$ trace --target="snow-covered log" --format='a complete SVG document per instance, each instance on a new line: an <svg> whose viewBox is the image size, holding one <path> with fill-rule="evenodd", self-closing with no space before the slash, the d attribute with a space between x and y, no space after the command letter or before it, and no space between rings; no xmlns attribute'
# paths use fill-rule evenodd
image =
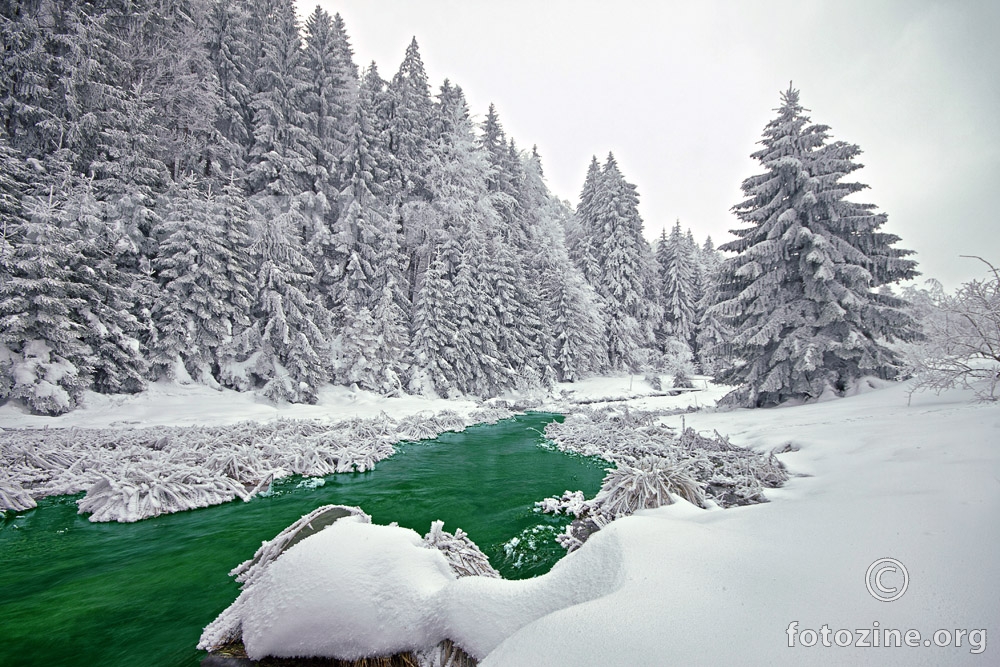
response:
<svg viewBox="0 0 1000 667"><path fill-rule="evenodd" d="M233 569L229 574L242 584L244 589L255 581L271 563L290 547L309 536L331 525L336 521L347 516L356 516L364 523L370 523L372 518L358 507L331 504L319 507L303 516L283 530L270 540L263 542L251 559L245 561Z"/></svg>

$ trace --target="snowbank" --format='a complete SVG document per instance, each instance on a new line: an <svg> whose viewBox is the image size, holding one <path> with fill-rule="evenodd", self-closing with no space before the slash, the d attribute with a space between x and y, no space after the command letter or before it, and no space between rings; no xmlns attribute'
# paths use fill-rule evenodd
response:
<svg viewBox="0 0 1000 667"><path fill-rule="evenodd" d="M459 529L454 537L442 532L438 521L423 540L411 529L370 524L367 516L352 515L338 520L288 548L278 558L264 563L246 583L238 599L205 629L198 648L213 649L241 636L249 658L313 656L353 659L412 651L426 653L448 638L475 658L482 658L522 626L557 610L594 599L619 587L621 575L614 538L599 536L585 555L565 558L547 576L523 581L504 581L493 574L460 576L467 570L467 558L455 558L455 541L465 538ZM269 553L282 543L282 535L295 533L295 527L308 522L308 515L261 548ZM249 572L242 566L233 572Z"/></svg>
<svg viewBox="0 0 1000 667"><path fill-rule="evenodd" d="M388 397L362 390L330 385L320 390L317 404L275 404L250 392L239 392L227 389L216 390L197 383L182 385L167 380L149 384L147 391L132 395L106 395L86 391L81 407L58 417L34 416L12 402L0 407L0 428L64 428L69 427L100 428L130 426L205 426L230 425L245 421L263 422L284 419L338 421L357 418L374 418L385 412L397 419L426 411L453 410L464 416L476 408L476 401L435 399L416 396Z"/></svg>
<svg viewBox="0 0 1000 667"><path fill-rule="evenodd" d="M684 415L688 426L730 433L736 443L767 451L777 447L794 477L785 487L765 491L772 502L709 512L683 501L612 522L544 575L524 582L473 576L453 579L440 555L421 552L415 532L343 521L299 543L272 565L269 585L243 602L244 631L254 655L303 653L355 657L430 646L447 636L484 665L784 664L986 664L993 660L985 637L1000 630L1000 572L996 567L996 548L1000 540L1000 405L971 403L969 394L917 395L908 407L905 385L840 400L789 408ZM906 594L891 603L875 599L865 582L870 564L886 556L900 560L909 572ZM917 646L865 647L874 632L920 632ZM664 420L680 428L680 415Z"/></svg>
<svg viewBox="0 0 1000 667"><path fill-rule="evenodd" d="M455 577L441 552L423 547L420 535L408 529L362 523L356 516L340 520L291 548L270 566L255 585L247 589L237 602L244 611L241 617L243 639L249 658L258 659L266 656L287 657L319 655L354 659L375 654L384 655L436 645L446 637L439 618L426 613L441 590Z"/></svg>
<svg viewBox="0 0 1000 667"><path fill-rule="evenodd" d="M513 633L481 665L743 664L766 665L831 664L990 664L995 647L979 650L970 640L1000 633L1000 574L995 561L1000 535L1000 405L973 403L971 391L916 395L908 408L906 386L895 387L837 401L791 408L685 415L688 426L729 433L738 444L795 450L781 456L792 472L810 474L766 492L772 503L711 512L677 504L618 520L597 534L613 536L622 547L615 564L625 572L622 586L610 595L545 616ZM919 630L919 647L854 647L824 646L821 631L872 629ZM877 601L866 589L866 570L875 560L894 557L906 566L910 579L906 594L894 602ZM806 647L799 639L804 629L820 633L816 646ZM956 630L987 630L955 646ZM949 629L951 646L936 646L934 632ZM795 647L788 647L788 626L797 621ZM576 553L586 554L594 537ZM680 416L665 421L680 427Z"/></svg>

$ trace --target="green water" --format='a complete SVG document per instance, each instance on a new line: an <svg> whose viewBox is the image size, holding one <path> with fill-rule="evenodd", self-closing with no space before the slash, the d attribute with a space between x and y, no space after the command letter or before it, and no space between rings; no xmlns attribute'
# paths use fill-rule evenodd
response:
<svg viewBox="0 0 1000 667"><path fill-rule="evenodd" d="M205 655L194 649L203 627L236 598L239 588L227 574L232 567L250 557L263 540L269 539L302 515L325 503L359 505L378 523L397 522L424 535L434 519L445 520L445 530L464 529L507 578L523 578L543 573L565 552L550 538L567 520L532 513L534 501L577 488L592 496L600 486L606 463L563 454L539 446L544 425L557 416L535 413L399 447L399 453L367 473L329 476L320 488L299 487L300 478L276 482L273 496L154 518L131 524L94 524L76 513L75 496L43 499L38 508L4 520L0 529L0 666L194 666ZM520 545L510 557L502 545L520 535ZM533 533L540 536L533 551L525 538Z"/></svg>

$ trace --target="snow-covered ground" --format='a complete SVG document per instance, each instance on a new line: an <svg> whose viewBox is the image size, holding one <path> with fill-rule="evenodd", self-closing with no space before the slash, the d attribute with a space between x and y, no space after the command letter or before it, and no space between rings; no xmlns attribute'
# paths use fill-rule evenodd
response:
<svg viewBox="0 0 1000 667"><path fill-rule="evenodd" d="M772 503L710 512L679 504L648 511L616 522L586 543L579 553L611 542L601 566L622 572L614 591L597 599L570 606L527 623L492 649L482 665L755 664L997 664L996 645L987 645L987 636L1000 637L1000 560L1000 405L974 403L971 392L914 395L908 407L906 386L895 386L849 398L798 407L684 415L689 427L726 433L737 443L767 449L789 445L795 450L781 456L792 472L804 475L769 493ZM877 601L865 586L867 569L880 558L894 558L904 565L910 578L904 595L892 602ZM853 645L875 627L881 630L919 631L908 637L915 647L884 647L884 631L876 648ZM885 589L902 588L899 572L885 571L880 581ZM793 623L795 646L790 649L788 628ZM956 630L969 632L957 648ZM680 416L665 419L679 426Z"/></svg>
<svg viewBox="0 0 1000 667"><path fill-rule="evenodd" d="M681 502L613 522L543 577L517 582L472 577L455 579L439 566L422 572L405 547L419 536L358 525L302 542L298 554L273 572L261 609L248 615L247 646L275 652L308 650L313 633L319 650L361 655L367 640L381 651L429 645L448 636L488 665L780 664L998 664L988 637L1000 633L1000 571L996 555L1000 532L1000 405L975 403L969 391L908 395L906 385L893 385L844 399L767 410L707 411L663 418L668 424L724 433L736 443L767 450L777 447L794 477L784 488L767 491L772 503L709 512ZM295 616L299 559L321 569L328 554L346 549L342 534L360 556L349 564L337 560L338 577L328 577L320 605L309 594L309 630L281 635L259 620L280 608ZM629 392L628 377L598 379L571 386L578 398L621 396ZM370 631L356 628L338 640L336 620L369 613L377 600L379 625ZM683 407L699 394L634 399L630 407ZM893 602L874 598L903 588L902 571L870 566L889 557L907 569L906 592ZM712 387L700 395L701 404L725 391ZM372 549L357 547L371 530ZM414 591L419 591L420 614L414 615ZM272 627L286 628L288 617Z"/></svg>
<svg viewBox="0 0 1000 667"><path fill-rule="evenodd" d="M766 410L704 411L664 417L667 424L729 435L734 443L764 449L788 449L780 457L795 476L782 488L767 491L770 503L708 512L681 502L613 522L543 577L521 582L451 577L438 563L428 569L404 564L415 537L400 529L372 534L373 551L357 545L369 529L359 526L305 540L291 550L303 551L274 572L292 577L309 550L318 559L343 534L365 558L336 563L343 576L329 577L319 610L309 607L309 627L321 632L328 646L338 626L322 624L324 607L331 619L349 617L361 598L337 595L338 581L355 591L359 579L343 574L352 567L365 583L363 597L380 605L373 646L386 649L386 636L424 644L450 637L489 665L777 664L998 664L996 643L1000 633L1000 405L976 403L968 391L914 394L909 405L906 385L894 385L843 399ZM327 389L318 406L272 406L249 395L159 384L142 396L110 398L91 395L84 408L57 419L28 416L8 405L0 408L0 427L223 424L250 419L372 417L384 412L396 418L424 410L452 409L468 414L475 404L412 398L387 399L344 389ZM554 409L571 401L629 397L629 407L681 408L712 403L726 390L710 386L705 392L660 397L637 375L562 384L546 405ZM866 572L882 558L895 558L909 573L905 593L893 602L878 601L868 590L902 588L900 571ZM296 614L295 600L268 599L268 613ZM363 650L364 635L348 638L353 650ZM915 646L883 646L897 638ZM405 619L405 631L389 626ZM260 636L258 646L276 646ZM283 585L268 588L280 597Z"/></svg>
<svg viewBox="0 0 1000 667"><path fill-rule="evenodd" d="M319 401L316 405L294 404L274 404L250 392L239 392L227 389L217 390L195 383L183 385L167 381L150 384L148 390L136 395L104 395L87 391L81 408L57 417L32 415L19 405L9 403L0 407L0 428L26 428L65 427L102 428L120 426L211 426L232 424L243 421L270 421L276 419L316 419L334 421L355 418L374 418L384 412L396 419L425 411L455 410L464 416L476 407L475 401L453 401L412 396L388 398L370 392L329 385L319 392Z"/></svg>

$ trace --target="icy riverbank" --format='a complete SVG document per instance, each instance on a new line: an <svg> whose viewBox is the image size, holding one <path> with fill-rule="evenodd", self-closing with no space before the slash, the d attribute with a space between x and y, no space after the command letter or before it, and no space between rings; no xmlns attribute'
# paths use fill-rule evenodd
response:
<svg viewBox="0 0 1000 667"><path fill-rule="evenodd" d="M395 452L394 442L430 438L447 431L459 431L472 424L505 418L513 413L504 407L478 408L471 402L445 402L414 398L392 399L346 393L330 388L322 413L317 406L289 406L274 420L275 407L258 404L245 395L163 384L147 394L131 397L93 397L93 404L61 418L38 418L4 405L0 421L0 510L28 510L39 497L87 492L78 502L81 513L90 513L92 521L130 521L252 497L275 479L293 474L318 477L341 472L364 472ZM202 419L206 425L184 426L193 419ZM234 421L236 416L259 418L254 421ZM393 417L375 408L393 408ZM160 411L152 410L155 400L161 399ZM310 414L324 419L302 419ZM463 411L442 409L453 405Z"/></svg>

